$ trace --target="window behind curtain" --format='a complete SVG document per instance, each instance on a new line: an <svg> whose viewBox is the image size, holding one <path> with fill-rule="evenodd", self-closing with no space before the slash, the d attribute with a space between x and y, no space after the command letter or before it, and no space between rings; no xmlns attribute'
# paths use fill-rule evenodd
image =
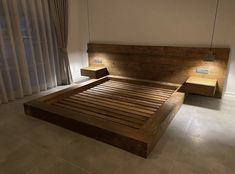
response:
<svg viewBox="0 0 235 174"><path fill-rule="evenodd" d="M59 67L57 42L50 19L50 15L48 7L48 0L0 0L0 102L6 102L9 100L13 100L16 98L20 98L27 95L54 87L61 83Z"/></svg>

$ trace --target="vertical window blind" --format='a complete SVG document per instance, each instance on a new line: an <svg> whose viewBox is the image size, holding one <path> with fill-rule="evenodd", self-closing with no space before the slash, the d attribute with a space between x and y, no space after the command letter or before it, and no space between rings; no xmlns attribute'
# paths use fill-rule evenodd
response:
<svg viewBox="0 0 235 174"><path fill-rule="evenodd" d="M51 19L48 0L0 0L0 103L6 103L10 100L13 100L17 98L21 98L27 95L52 88L62 83L61 76L59 55L59 51L57 39Z"/></svg>

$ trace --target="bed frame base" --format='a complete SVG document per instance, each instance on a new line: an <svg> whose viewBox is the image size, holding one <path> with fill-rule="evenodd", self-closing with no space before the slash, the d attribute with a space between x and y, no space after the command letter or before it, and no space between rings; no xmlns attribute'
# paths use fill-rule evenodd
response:
<svg viewBox="0 0 235 174"><path fill-rule="evenodd" d="M146 158L152 150L159 139L164 132L182 104L184 99L184 93L182 93L175 91L172 95L162 106L140 129L136 130L115 125L112 127L109 122L107 122L100 120L92 119L89 117L85 117L78 118L77 114L73 112L63 110L62 108L54 107L51 105L51 101L56 102L54 101L66 97L65 93L71 94L75 90L81 91L78 88L85 90L97 84L102 83L109 77L105 77L105 78L97 80L93 80L91 83L87 83L77 88L71 87L74 89L66 89L42 98L24 104L25 112L26 114L40 119L60 126L106 143L110 144L137 155Z"/></svg>

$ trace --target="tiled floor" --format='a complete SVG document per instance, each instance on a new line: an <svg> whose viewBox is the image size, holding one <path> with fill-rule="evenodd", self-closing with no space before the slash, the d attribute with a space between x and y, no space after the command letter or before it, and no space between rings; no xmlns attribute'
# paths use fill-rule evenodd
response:
<svg viewBox="0 0 235 174"><path fill-rule="evenodd" d="M148 159L144 159L119 149L56 126L24 115L22 103L39 96L35 95L22 100L15 101L8 104L0 105L0 174L94 174L177 174L235 174L235 99L226 97L222 100L196 96L189 96L182 107ZM45 92L40 95L45 95Z"/></svg>

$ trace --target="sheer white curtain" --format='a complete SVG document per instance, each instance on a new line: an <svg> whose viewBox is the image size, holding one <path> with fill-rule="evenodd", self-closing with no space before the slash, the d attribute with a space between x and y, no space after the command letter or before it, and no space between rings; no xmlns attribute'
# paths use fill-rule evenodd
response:
<svg viewBox="0 0 235 174"><path fill-rule="evenodd" d="M51 88L61 84L60 63L58 55L58 49L56 37L54 33L53 28L51 25L50 16L48 5L48 0L0 0L0 103L4 103L17 98L21 98L27 95Z"/></svg>

